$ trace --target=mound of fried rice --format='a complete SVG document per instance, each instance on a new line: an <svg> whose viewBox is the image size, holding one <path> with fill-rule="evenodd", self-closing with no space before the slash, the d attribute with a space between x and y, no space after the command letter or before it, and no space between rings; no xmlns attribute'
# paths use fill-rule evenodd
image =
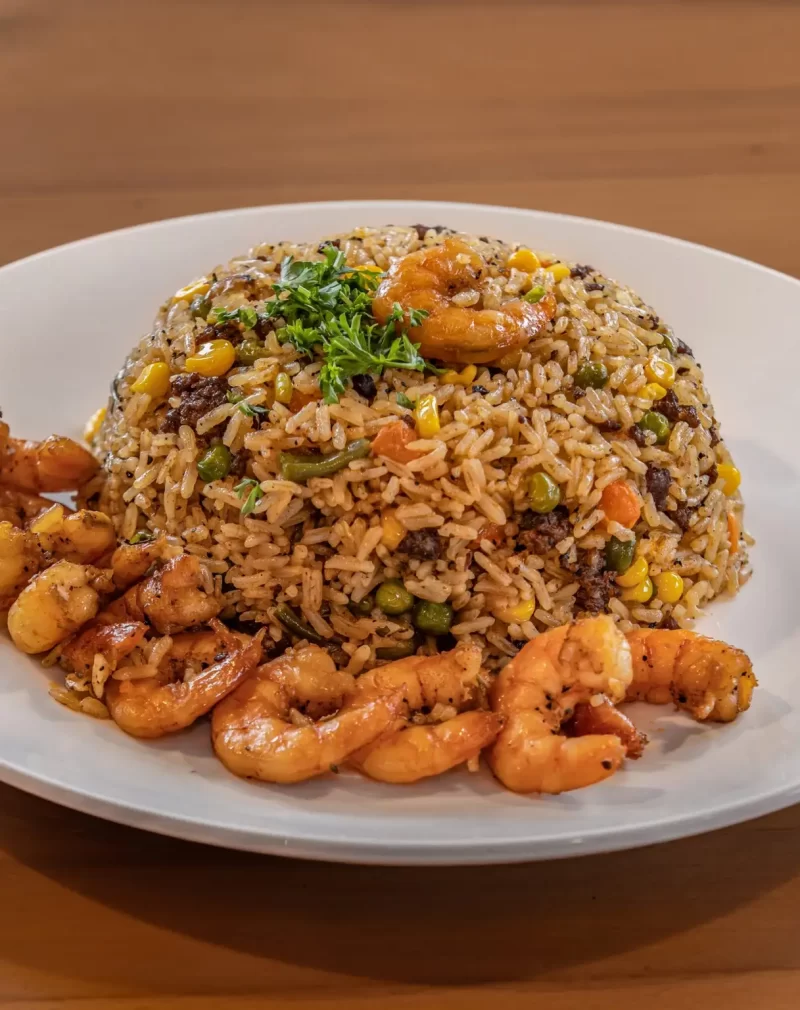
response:
<svg viewBox="0 0 800 1010"><path fill-rule="evenodd" d="M700 369L690 350L634 292L587 265L559 264L555 256L536 249L541 266L529 273L506 265L517 246L462 234L488 265L471 303L493 309L539 285L556 294L558 312L543 337L493 366L480 366L468 383L447 374L387 370L367 397L350 388L337 404L324 404L316 380L322 362L308 360L270 331L261 334L267 353L252 366L234 365L226 385L266 412L244 412L217 391L181 393L180 380L165 400L131 390L146 364L163 360L176 378L199 344L219 336L235 343L251 336L235 323L211 325L192 313L190 295L168 300L115 379L106 418L93 446L104 461L102 473L82 490L82 501L111 515L122 538L161 530L205 562L225 601L224 618L246 629L265 624L277 651L289 642L274 608L287 603L332 649L338 662L356 674L376 663L376 650L407 643L415 634L409 620L356 606L387 578L399 578L417 599L451 604L454 614L450 635L415 640L420 651L436 652L466 639L481 644L488 669L497 669L535 635L589 611L614 614L623 630L636 626L688 627L709 599L736 592L749 573L739 494L727 495L716 466L730 462ZM346 253L349 263L386 269L394 259L455 234L448 228L413 226L358 229L311 245L262 245L208 274L206 298L216 307L263 306L283 258L319 259L330 242ZM413 412L395 400L398 391L413 402L425 393L437 396L441 426L435 437L413 443L424 454L406 464L371 455L332 475L297 484L281 479L277 460L280 450L338 450ZM609 537L636 539L636 553L649 563L650 577L674 571L684 580L679 601L626 601L603 560ZM657 352L675 365L673 422L667 443L658 445L635 424L654 404L643 395L646 363ZM604 488L616 481L626 481L642 499L641 517L633 531L606 519L600 503ZM528 481L535 471L546 471L561 487L561 506L545 520L528 509ZM227 478L204 483L196 465L214 439L230 448L235 462ZM578 388L574 373L588 358L605 363L609 378L604 388ZM263 495L246 517L236 487L247 476L259 482ZM274 377L280 369L291 375L294 393L288 405L274 401ZM421 535L398 540L397 530Z"/></svg>

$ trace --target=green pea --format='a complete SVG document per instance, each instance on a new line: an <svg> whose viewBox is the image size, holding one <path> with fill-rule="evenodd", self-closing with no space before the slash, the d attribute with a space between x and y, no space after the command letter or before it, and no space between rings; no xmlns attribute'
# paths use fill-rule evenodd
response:
<svg viewBox="0 0 800 1010"><path fill-rule="evenodd" d="M224 445L220 444L213 446L202 456L197 465L198 473L202 480L206 482L223 479L229 472L233 461L232 452Z"/></svg>
<svg viewBox="0 0 800 1010"><path fill-rule="evenodd" d="M575 373L574 378L575 385L584 388L590 387L598 389L604 387L608 380L608 371L605 365L601 362L593 362L587 361L582 363Z"/></svg>
<svg viewBox="0 0 800 1010"><path fill-rule="evenodd" d="M543 472L537 472L530 478L528 490L530 506L534 511L540 514L545 514L550 512L561 502L561 493L557 484L549 475Z"/></svg>
<svg viewBox="0 0 800 1010"><path fill-rule="evenodd" d="M190 313L193 318L201 318L206 321L212 307L210 300L202 296L196 296L190 304Z"/></svg>
<svg viewBox="0 0 800 1010"><path fill-rule="evenodd" d="M605 554L606 568L621 574L628 570L633 562L635 556L636 544L635 538L628 541L622 541L612 536L606 545Z"/></svg>
<svg viewBox="0 0 800 1010"><path fill-rule="evenodd" d="M261 341L251 338L243 341L238 347L236 351L236 358L239 363L243 365L252 366L256 360L269 356L269 352Z"/></svg>
<svg viewBox="0 0 800 1010"><path fill-rule="evenodd" d="M416 603L413 613L413 621L416 628L425 634L442 635L448 633L453 621L453 608L448 604L421 600Z"/></svg>
<svg viewBox="0 0 800 1010"><path fill-rule="evenodd" d="M664 415L657 411L646 411L638 423L638 426L644 430L650 431L656 434L657 444L663 444L667 442L670 434L670 425L668 420Z"/></svg>
<svg viewBox="0 0 800 1010"><path fill-rule="evenodd" d="M386 581L379 586L376 592L376 603L382 612L389 615L400 615L410 610L414 603L414 598L399 579L392 579Z"/></svg>
<svg viewBox="0 0 800 1010"><path fill-rule="evenodd" d="M367 596L363 597L360 601L356 602L352 600L349 605L349 609L355 614L362 616L366 616L370 614L373 608L374 603L371 595L368 594Z"/></svg>

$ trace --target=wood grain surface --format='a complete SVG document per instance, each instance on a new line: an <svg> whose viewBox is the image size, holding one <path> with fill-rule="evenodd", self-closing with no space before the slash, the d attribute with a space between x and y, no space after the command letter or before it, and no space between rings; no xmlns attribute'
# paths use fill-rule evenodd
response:
<svg viewBox="0 0 800 1010"><path fill-rule="evenodd" d="M513 204L605 218L679 235L800 274L800 6L790 2L516 2L512 0L343 3L180 0L0 0L0 262L85 235L157 218L247 204L353 197L422 197ZM261 858L186 844L103 823L0 786L0 1007L39 1009L209 1010L222 1007L528 1008L599 1010L640 1005L659 1010L691 1006L781 1010L800 1006L800 807L708 836L629 853L530 866L443 870L362 869Z"/></svg>

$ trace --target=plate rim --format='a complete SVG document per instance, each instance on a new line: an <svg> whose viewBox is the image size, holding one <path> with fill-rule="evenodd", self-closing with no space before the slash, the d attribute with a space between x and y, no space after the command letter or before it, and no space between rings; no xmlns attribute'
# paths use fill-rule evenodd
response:
<svg viewBox="0 0 800 1010"><path fill-rule="evenodd" d="M528 862L623 850L705 833L758 817L800 802L800 768L797 781L780 784L755 798L733 799L717 808L689 811L629 827L610 826L540 839L475 840L468 838L439 840L422 837L411 842L386 840L362 841L317 833L309 835L295 827L290 837L265 825L252 829L198 817L171 813L61 783L47 776L0 757L0 781L45 800L120 824L186 840L266 854L368 865L480 865ZM680 248L696 250L788 281L800 290L800 279L777 269L710 246L658 232L605 220L538 209L458 201L377 199L371 200L336 200L252 205L197 213L136 224L76 239L31 254L0 266L0 276L90 245L98 246L134 234L157 234L161 229L224 218L234 219L262 213L378 210L385 206L435 210L440 213L480 210L513 218L542 219L599 228L609 233L658 240Z"/></svg>

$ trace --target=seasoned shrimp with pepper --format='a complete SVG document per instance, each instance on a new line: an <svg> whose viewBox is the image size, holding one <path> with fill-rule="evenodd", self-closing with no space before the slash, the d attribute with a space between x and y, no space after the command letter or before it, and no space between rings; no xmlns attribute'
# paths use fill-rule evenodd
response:
<svg viewBox="0 0 800 1010"><path fill-rule="evenodd" d="M286 653L279 658L262 666L214 709L212 717L212 743L217 756L233 774L266 782L295 783L335 770L356 751L374 741L394 723L401 709L401 691L365 698L354 692L354 678L338 671L328 653L317 646L309 645Z"/></svg>
<svg viewBox="0 0 800 1010"><path fill-rule="evenodd" d="M500 719L495 713L478 709L480 691L481 649L463 644L448 652L433 656L414 656L398 660L361 676L357 682L357 695L362 698L388 697L401 693L403 709L391 732L350 756L350 763L368 777L384 782L409 783L437 775L477 757L483 748L494 740L500 727ZM425 724L423 714L434 721ZM424 724L414 724L418 718Z"/></svg>
<svg viewBox="0 0 800 1010"><path fill-rule="evenodd" d="M92 584L94 572L91 568L62 559L38 574L26 585L8 611L8 630L15 645L22 651L29 654L46 652L65 640L97 615L100 605L100 595Z"/></svg>
<svg viewBox="0 0 800 1010"><path fill-rule="evenodd" d="M214 662L196 672L192 671L182 679L174 679L174 667L166 665L150 676L139 679L109 679L105 688L105 700L112 718L127 734L142 738L157 738L187 728L233 690L254 671L262 655L261 633L245 643L240 636L234 635L221 622L211 621L216 638L213 647Z"/></svg>
<svg viewBox="0 0 800 1010"><path fill-rule="evenodd" d="M621 701L632 678L631 655L627 641L609 616L598 616L552 629L534 638L503 668L492 687L492 705L505 722L497 739L486 755L494 774L507 788L519 792L558 793L594 784L610 776L622 765L626 747L615 733L604 732L570 739L560 734L561 726L573 713L577 705L601 693L614 702Z"/></svg>
<svg viewBox="0 0 800 1010"><path fill-rule="evenodd" d="M698 721L730 722L750 707L753 691L757 683L749 657L741 650L722 642L684 630L637 629L628 633L633 665L633 677L627 691L627 699L662 704L671 700Z"/></svg>
<svg viewBox="0 0 800 1010"><path fill-rule="evenodd" d="M453 362L481 364L495 361L539 336L556 313L556 301L549 293L534 304L521 298L508 301L496 310L458 304L453 298L460 293L477 292L486 268L482 257L463 240L450 238L441 245L423 249L395 260L378 288L373 301L373 313L380 323L387 323L398 303L407 315L411 309L428 313L418 325L409 329L410 340L419 344L421 355Z"/></svg>
<svg viewBox="0 0 800 1010"><path fill-rule="evenodd" d="M32 493L69 491L77 489L95 474L99 464L92 454L73 440L63 436L52 435L42 441L23 440L9 437L6 425L4 445L0 444L0 483Z"/></svg>

